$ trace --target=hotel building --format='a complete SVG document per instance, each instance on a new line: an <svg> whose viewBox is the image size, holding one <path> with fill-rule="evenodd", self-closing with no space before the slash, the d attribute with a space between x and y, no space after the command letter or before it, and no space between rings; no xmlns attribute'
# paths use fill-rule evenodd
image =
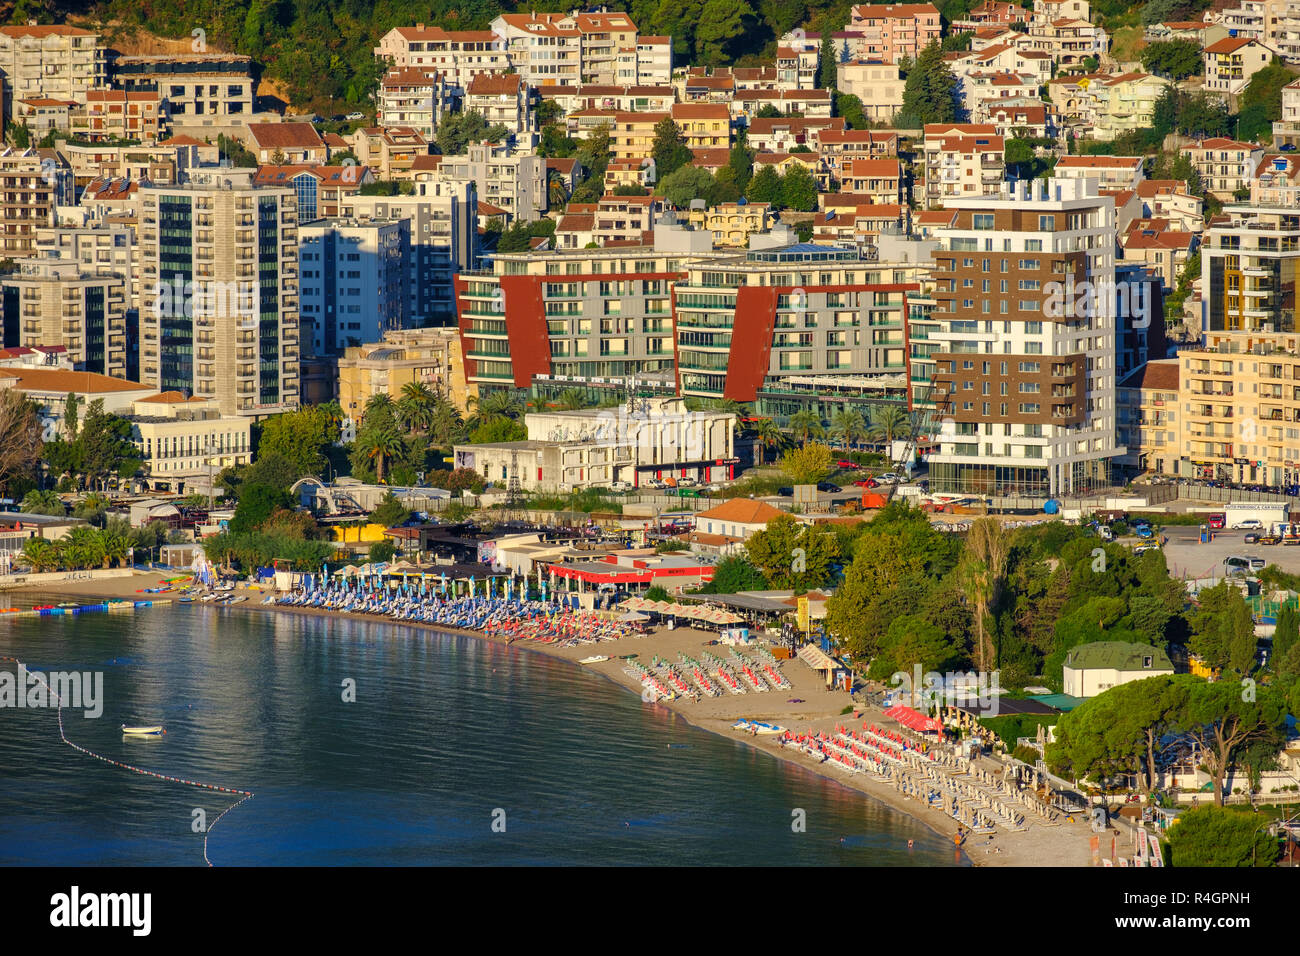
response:
<svg viewBox="0 0 1300 956"><path fill-rule="evenodd" d="M941 246L934 254L936 312L934 397L943 426L940 451L930 458L930 478L933 491L988 495L1014 494L1040 498L1079 494L1109 482L1109 460L1124 451L1116 447L1115 215L1112 198L1100 195L1092 180L1014 182L998 197L953 198L946 208L957 213L953 225L936 230Z"/></svg>

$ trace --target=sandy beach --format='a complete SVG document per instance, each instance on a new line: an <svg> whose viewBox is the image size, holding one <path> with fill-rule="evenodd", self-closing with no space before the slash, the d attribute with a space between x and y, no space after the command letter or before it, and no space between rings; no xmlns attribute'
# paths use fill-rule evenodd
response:
<svg viewBox="0 0 1300 956"><path fill-rule="evenodd" d="M752 736L731 728L740 717L775 723L797 733L833 731L837 725L860 729L864 722L895 730L898 726L880 711L869 707L857 714L843 712L853 704L845 691L827 691L820 676L800 660L786 661L781 668L793 687L790 690L695 700L683 698L644 706L668 707L695 726L788 760L914 817L951 841L957 828L956 820L899 792L890 783L866 774L848 774L819 763L793 748L782 747L774 737ZM1027 813L1027 829L1014 831L999 827L993 836L971 833L962 849L975 866L1087 866L1091 864L1090 827L1080 817L1050 825ZM686 627L669 630L662 627L642 637L563 647L520 639L510 646L571 661L576 666L583 666L641 696L641 686L622 669L621 655L635 654L647 662L654 654L674 661L680 651L697 658L716 635ZM140 573L127 578L67 583L58 585L57 600L93 603L94 598L175 599L175 594L143 595L142 588L158 586L167 575L159 572ZM272 606L260 603L267 591L239 589L249 600L227 608L234 611L338 616L325 610ZM0 602L11 606L31 606L33 595L51 596L49 588L7 592ZM503 644L507 641L476 632L440 627L438 629ZM589 665L577 665L579 659L604 654L612 660ZM997 773L999 765L991 760L982 761L982 769ZM404 627L432 627L418 622L401 622ZM357 618L382 622L382 618L358 615ZM1109 838L1103 834L1102 844L1108 847Z"/></svg>

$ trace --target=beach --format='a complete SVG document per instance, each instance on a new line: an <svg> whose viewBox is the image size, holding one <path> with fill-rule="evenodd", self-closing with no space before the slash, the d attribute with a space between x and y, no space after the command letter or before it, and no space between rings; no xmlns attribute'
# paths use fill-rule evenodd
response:
<svg viewBox="0 0 1300 956"><path fill-rule="evenodd" d="M781 669L791 684L791 689L693 700L681 698L646 705L667 707L695 726L801 766L917 819L949 841L957 830L956 820L899 792L890 782L864 773L847 774L778 742L777 736L753 735L732 729L738 719L745 718L777 724L797 734L822 731L832 733L841 726L857 730L867 723L884 729L902 729L879 710L868 707L856 714L843 712L853 704L847 692L827 690L821 676L799 660L785 661ZM993 835L969 833L962 850L976 866L1090 866L1090 827L1079 817L1051 825L1028 813L1024 830L1012 830L999 826ZM640 696L642 689L636 679L624 672L621 656L634 654L645 662L655 655L674 661L681 652L697 658L706 651L725 652L725 648L707 646L716 634L687 627L658 627L646 635L568 647L527 640L514 640L512 647L566 660L604 677ZM35 594L58 601L93 603L95 599L175 599L171 593L153 595L136 592L157 586L167 574L155 571L122 578L61 584L55 596L47 588L8 592L10 605L30 605ZM266 591L238 589L249 600L229 607L236 611L338 616L322 609L263 605ZM405 620L400 625L458 633L501 644L507 640L475 632ZM578 660L597 655L609 656L610 661L579 665ZM999 764L985 759L981 767L993 773ZM382 623L384 618L357 614L356 618Z"/></svg>

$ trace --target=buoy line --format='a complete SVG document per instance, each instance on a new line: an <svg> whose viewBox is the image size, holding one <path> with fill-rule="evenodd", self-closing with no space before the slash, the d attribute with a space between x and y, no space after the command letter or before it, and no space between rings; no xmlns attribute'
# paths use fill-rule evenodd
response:
<svg viewBox="0 0 1300 956"><path fill-rule="evenodd" d="M211 832L224 816L255 795L252 791L225 787L168 775L112 759L88 749L70 740L66 735L62 715L63 701L45 679L41 672L28 670L45 688L58 705L57 712L60 738L64 743L83 754L114 766L167 782L180 784L214 792L239 795L240 799L223 810L204 831L203 855L208 867L214 867L208 855L208 839ZM0 656L0 662L9 662L21 667L26 667L17 658Z"/></svg>

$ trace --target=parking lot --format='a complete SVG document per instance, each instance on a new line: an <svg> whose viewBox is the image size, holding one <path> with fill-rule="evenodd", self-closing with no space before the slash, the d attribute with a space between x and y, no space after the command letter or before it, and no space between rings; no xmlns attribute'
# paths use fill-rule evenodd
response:
<svg viewBox="0 0 1300 956"><path fill-rule="evenodd" d="M1174 576L1195 578L1224 576L1223 560L1230 556L1259 557L1289 573L1300 573L1300 546L1244 544L1244 531L1217 531L1212 542L1204 544L1199 543L1199 529L1190 525L1165 528L1160 534L1168 539L1164 545L1167 565ZM1124 538L1125 543L1133 543L1136 539Z"/></svg>

